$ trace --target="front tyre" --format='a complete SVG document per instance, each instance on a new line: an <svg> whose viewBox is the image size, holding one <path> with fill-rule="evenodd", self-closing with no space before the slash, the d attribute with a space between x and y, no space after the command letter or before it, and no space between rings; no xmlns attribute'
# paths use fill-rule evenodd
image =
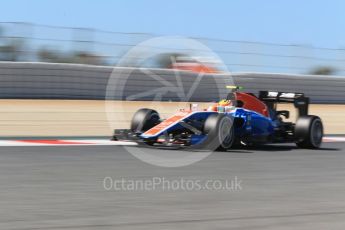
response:
<svg viewBox="0 0 345 230"><path fill-rule="evenodd" d="M157 111L151 109L143 108L144 109L139 109L133 116L132 120L131 121L131 131L135 133L142 133L150 129L156 125L160 123L160 117Z"/></svg>
<svg viewBox="0 0 345 230"><path fill-rule="evenodd" d="M297 123L296 121L294 136L295 134L296 145L301 148L308 148L313 149L318 148L320 147L322 143L323 133L323 125L321 120L318 116L308 115L306 116L302 116L298 118Z"/></svg>
<svg viewBox="0 0 345 230"><path fill-rule="evenodd" d="M206 149L223 151L229 149L233 145L235 137L234 132L233 122L231 118L222 114L211 114L206 120L204 126L203 133L208 136L204 144Z"/></svg>

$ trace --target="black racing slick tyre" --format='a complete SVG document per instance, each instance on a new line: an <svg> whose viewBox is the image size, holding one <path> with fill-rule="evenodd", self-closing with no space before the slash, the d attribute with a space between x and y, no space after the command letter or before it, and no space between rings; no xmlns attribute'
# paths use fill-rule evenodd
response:
<svg viewBox="0 0 345 230"><path fill-rule="evenodd" d="M233 121L230 117L226 116L223 114L211 114L206 120L204 125L203 132L207 137L204 144L204 148L208 149L209 150L213 150L224 151L232 147L235 137L234 132Z"/></svg>
<svg viewBox="0 0 345 230"><path fill-rule="evenodd" d="M156 125L160 123L160 117L157 111L151 109L143 108L144 109L139 109L133 116L131 121L131 125L130 128L132 132L138 133L142 133L150 129Z"/></svg>
<svg viewBox="0 0 345 230"><path fill-rule="evenodd" d="M294 134L295 135L296 145L301 148L309 148L313 149L318 148L320 147L322 143L323 133L323 125L321 119L317 116L308 115L306 116L300 116L296 122Z"/></svg>

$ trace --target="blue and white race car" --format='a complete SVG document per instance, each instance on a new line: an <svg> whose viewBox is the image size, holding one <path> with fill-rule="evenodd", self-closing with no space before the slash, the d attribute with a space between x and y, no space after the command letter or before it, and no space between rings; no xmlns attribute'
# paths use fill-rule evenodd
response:
<svg viewBox="0 0 345 230"><path fill-rule="evenodd" d="M308 115L309 98L300 93L273 92L271 91L260 91L258 97L251 93L238 92L239 87L235 87L235 89L228 94L227 98L217 103L206 110L199 111L195 109L183 110L164 120L161 119L158 112L154 110L145 108L138 110L133 116L130 129L115 129L113 139L116 140L130 140L148 145L155 146L193 148L215 150L227 150L234 146L266 144L267 143L294 143L301 148L319 148L322 142L323 134L323 125L321 120L318 116ZM298 114L296 123L284 121L284 117L289 118L290 112L285 110L281 111L277 111L277 103L293 103L298 110Z"/></svg>

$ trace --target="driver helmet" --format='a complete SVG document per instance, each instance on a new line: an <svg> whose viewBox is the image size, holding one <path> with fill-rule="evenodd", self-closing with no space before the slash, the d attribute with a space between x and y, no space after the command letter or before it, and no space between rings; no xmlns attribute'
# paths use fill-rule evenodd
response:
<svg viewBox="0 0 345 230"><path fill-rule="evenodd" d="M219 106L231 106L232 104L231 100L230 100L222 99L224 100L220 100L218 103Z"/></svg>

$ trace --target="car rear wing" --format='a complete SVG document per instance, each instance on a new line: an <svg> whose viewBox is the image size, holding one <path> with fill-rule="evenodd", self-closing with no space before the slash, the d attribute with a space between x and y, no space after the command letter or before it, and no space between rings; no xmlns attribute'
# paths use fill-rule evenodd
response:
<svg viewBox="0 0 345 230"><path fill-rule="evenodd" d="M305 97L303 93L282 92L272 91L259 91L259 99L264 102L269 106L267 107L274 108L275 103L293 103L295 107L298 111L300 116L308 115L309 101L309 97Z"/></svg>

